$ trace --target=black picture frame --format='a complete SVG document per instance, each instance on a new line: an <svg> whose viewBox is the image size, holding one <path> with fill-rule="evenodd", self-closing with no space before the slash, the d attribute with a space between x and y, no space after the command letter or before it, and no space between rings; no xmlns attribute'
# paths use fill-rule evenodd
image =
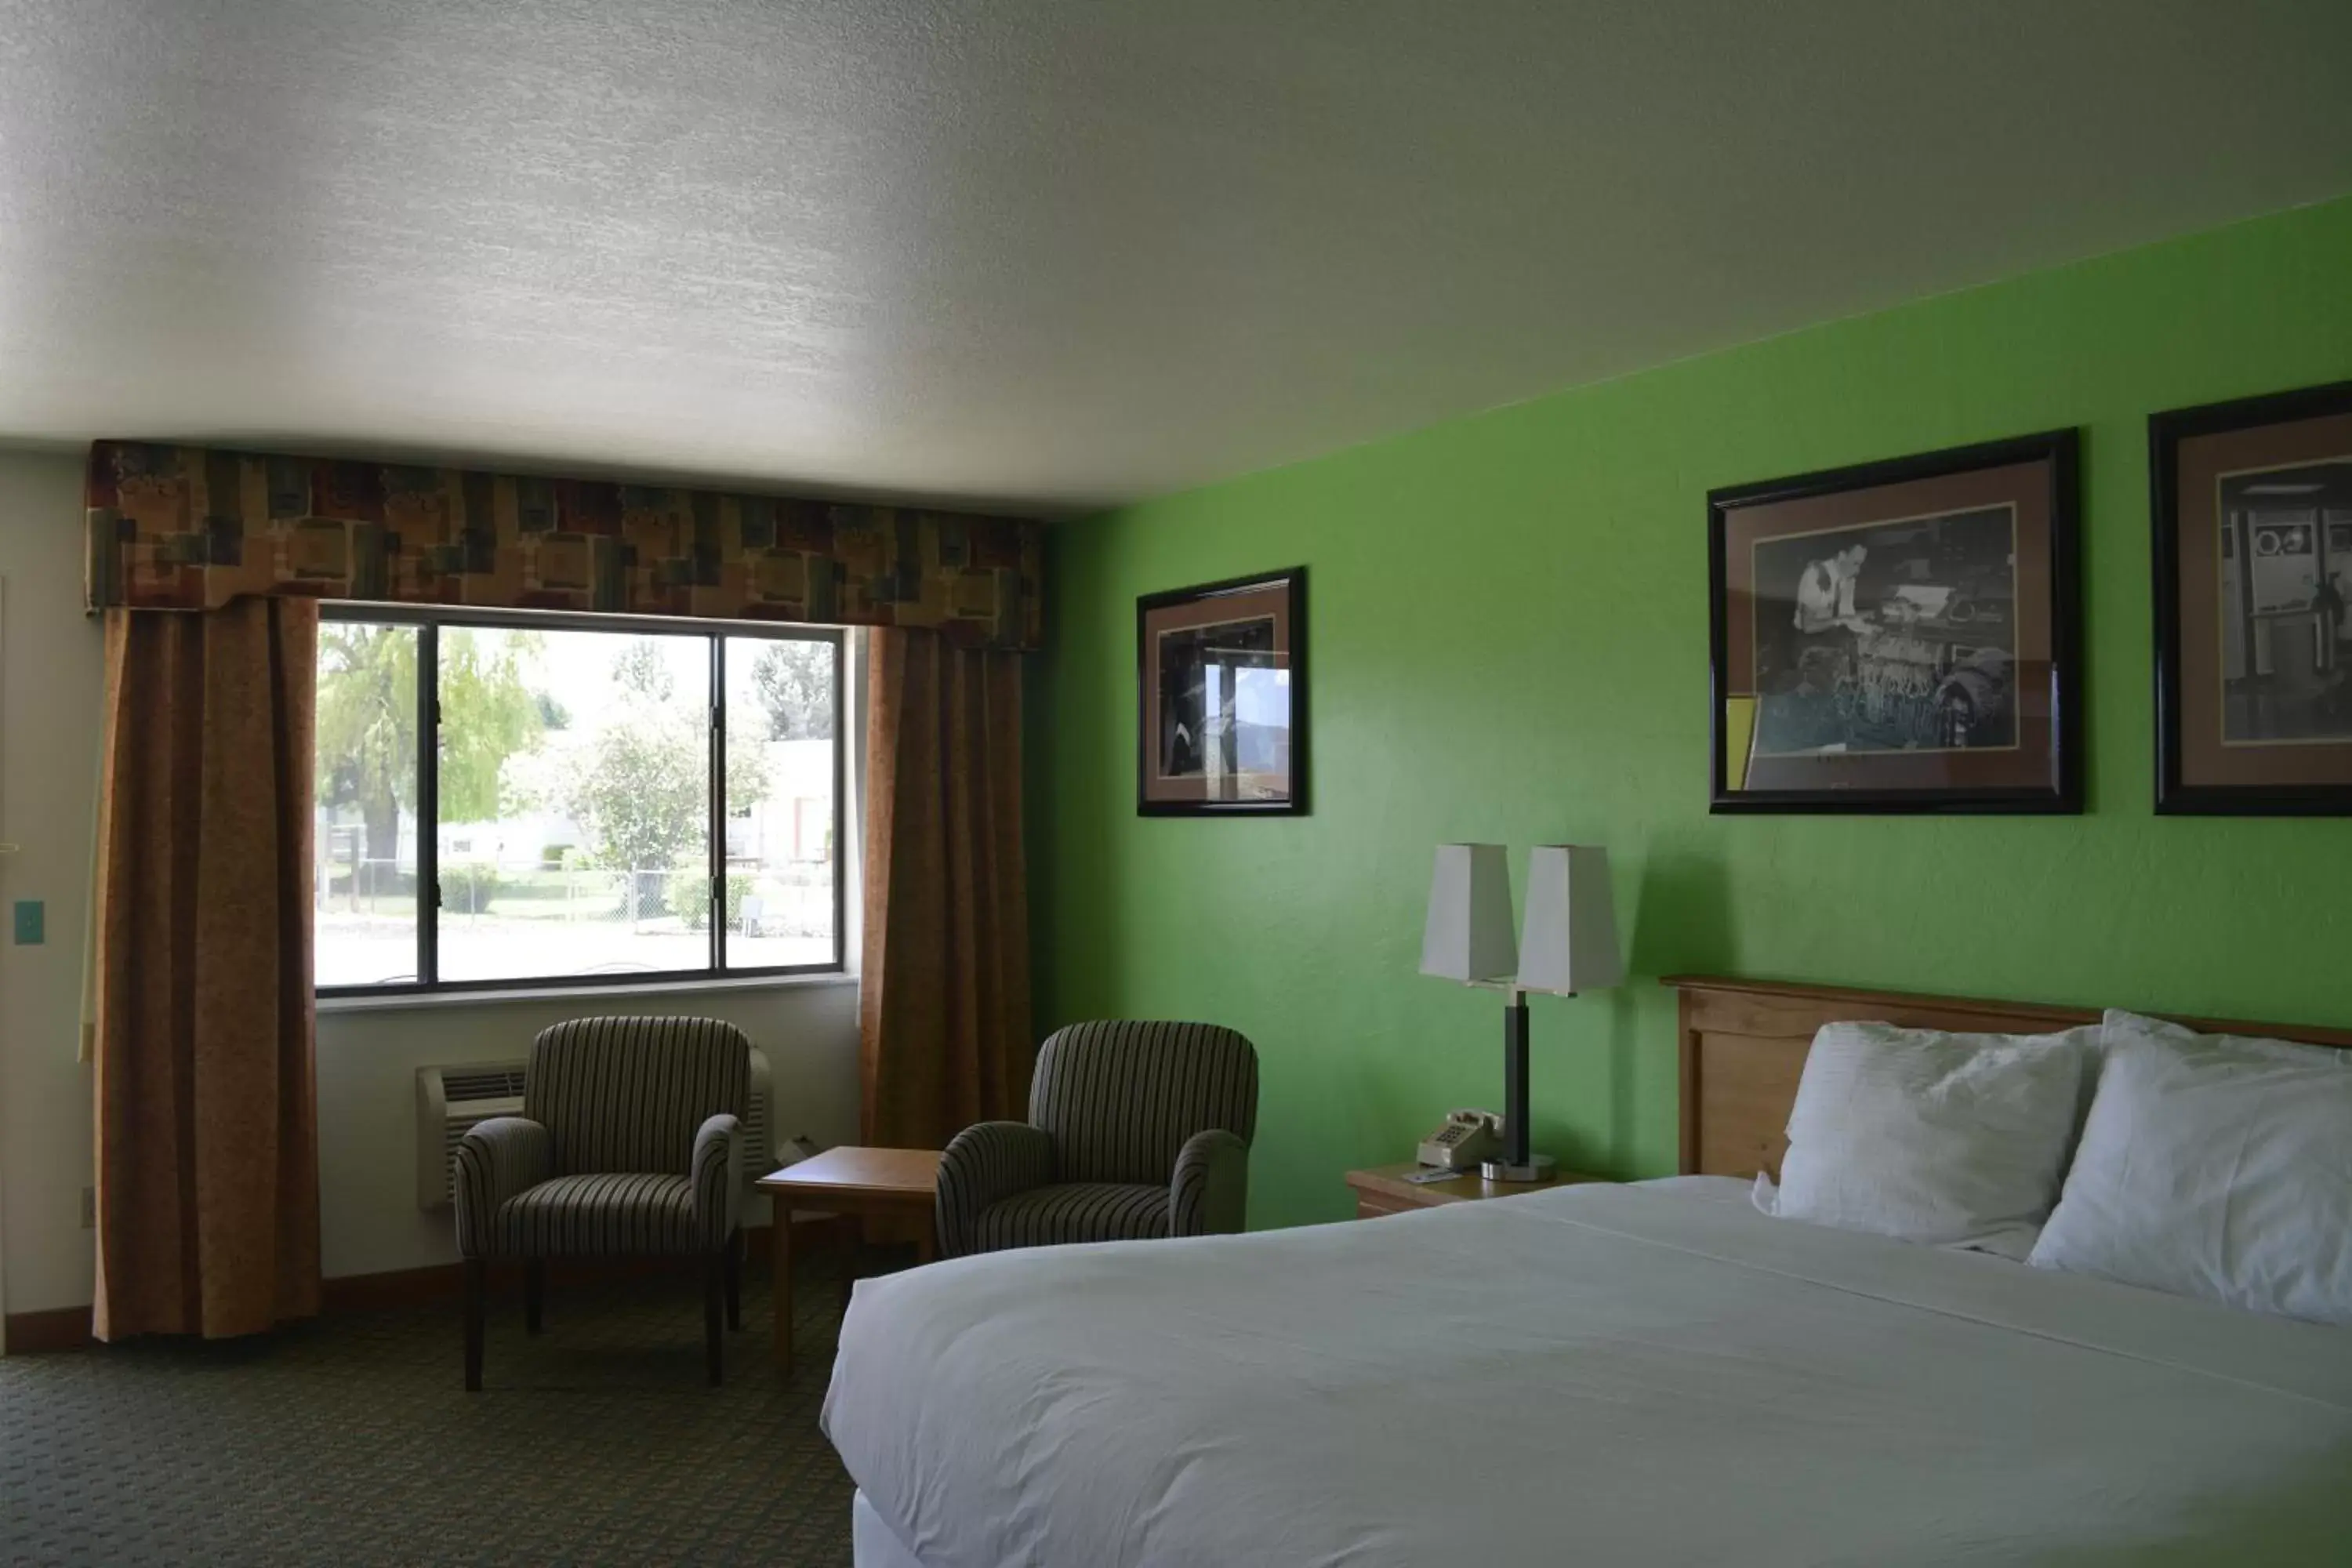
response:
<svg viewBox="0 0 2352 1568"><path fill-rule="evenodd" d="M2075 815L2084 809L2080 518L2080 432L2071 427L1711 490L1707 496L1710 618L1710 814L1889 815L1905 814ZM1958 498L1977 476L2039 464L2045 477L2040 489L2021 488L2012 500L2014 639L2022 636L2029 608L2045 617L2049 689L2046 701L2026 711L2023 681L2013 680L2010 702L2021 761L2042 757L2032 778L1953 784L1868 783L1871 773L1916 768L1916 753L1902 751L1789 753L1859 781L1815 787L1747 787L1753 756L1744 748L1742 787L1732 787L1728 716L1733 700L1762 700L1736 681L1728 599L1732 591L1728 556L1735 518L1755 508L1821 501L1849 509L1867 507L1870 493L1905 485L1932 495L1938 481L1952 481L1956 498L1951 507L1887 511L1881 522L1864 510L1853 521L1767 538L1868 530L1919 517L1981 510L1989 503ZM2027 506L2037 507L2045 538L2032 564L2047 587L2046 605L2032 607L2026 600L2021 519ZM1744 621L1751 646L1745 657L1747 684L1755 686L1755 599L1751 595Z"/></svg>
<svg viewBox="0 0 2352 1568"><path fill-rule="evenodd" d="M2160 412L2148 418L2156 729L2156 813L2167 816L2352 816L2352 757L2337 767L2333 781L2191 781L2191 750L2203 751L2204 716L2190 713L2189 683L2202 673L2228 681L2226 652L2211 670L2193 670L2184 643L2185 595L2223 592L2221 501L2215 496L2216 556L2212 581L2194 581L2183 566L2184 447L2206 437L2265 437L2277 428L2330 417L2352 421L2352 380ZM2315 564L2325 573L2329 524L2321 507L2314 541ZM2263 746L2246 746L2244 771L2261 772ZM2302 460L2306 465L2340 460L2351 451ZM2317 754L2298 742L2296 763L2306 763ZM2352 752L2352 741L2325 749L2340 756ZM2240 589L2250 594L2249 571L2240 568Z"/></svg>
<svg viewBox="0 0 2352 1568"><path fill-rule="evenodd" d="M1137 603L1136 806L1140 816L1278 816L1305 815L1308 809L1308 701L1307 568L1302 565L1139 596ZM1279 795L1214 795L1212 784L1165 774L1159 764L1160 670L1153 658L1156 634L1187 629L1169 623L1191 620L1205 625L1212 616L1235 611L1269 623L1268 651L1287 672L1288 711L1283 789Z"/></svg>

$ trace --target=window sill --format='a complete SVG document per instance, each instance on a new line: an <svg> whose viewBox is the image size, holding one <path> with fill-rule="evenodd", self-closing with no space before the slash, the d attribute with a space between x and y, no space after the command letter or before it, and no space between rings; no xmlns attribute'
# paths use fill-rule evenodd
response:
<svg viewBox="0 0 2352 1568"><path fill-rule="evenodd" d="M320 1016L394 1011L569 1001L588 1004L618 999L856 985L859 977L854 973L831 972L816 973L716 978L594 986L521 985L509 989L427 992L374 995L351 994L315 998L316 1010Z"/></svg>

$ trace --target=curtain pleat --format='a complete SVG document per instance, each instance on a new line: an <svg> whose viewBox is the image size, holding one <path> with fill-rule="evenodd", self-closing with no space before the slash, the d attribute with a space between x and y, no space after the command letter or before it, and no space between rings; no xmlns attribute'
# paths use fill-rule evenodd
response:
<svg viewBox="0 0 2352 1568"><path fill-rule="evenodd" d="M893 628L870 633L861 1047L863 1140L868 1145L937 1148L973 1121L1020 1116L1024 1108L1032 1063L1027 907L1022 828L1021 663L1012 653L954 647L935 633Z"/></svg>
<svg viewBox="0 0 2352 1568"><path fill-rule="evenodd" d="M100 810L95 1033L99 1261L94 1331L103 1340L146 1332L245 1335L318 1310L320 1256L310 908L317 605L299 599L250 597L200 615L112 610L107 616L108 690Z"/></svg>

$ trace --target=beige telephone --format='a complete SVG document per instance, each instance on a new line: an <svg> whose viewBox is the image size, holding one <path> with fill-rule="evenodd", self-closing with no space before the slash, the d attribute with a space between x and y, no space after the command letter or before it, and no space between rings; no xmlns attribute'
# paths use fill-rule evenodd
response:
<svg viewBox="0 0 2352 1568"><path fill-rule="evenodd" d="M1454 1170L1477 1166L1482 1161L1500 1157L1503 1150L1502 1120L1489 1111L1466 1109L1450 1111L1444 1124L1421 1142L1416 1157L1423 1165Z"/></svg>

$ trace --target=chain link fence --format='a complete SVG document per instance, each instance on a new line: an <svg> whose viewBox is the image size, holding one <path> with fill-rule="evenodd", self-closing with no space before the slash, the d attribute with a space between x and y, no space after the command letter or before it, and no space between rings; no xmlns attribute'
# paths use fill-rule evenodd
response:
<svg viewBox="0 0 2352 1568"><path fill-rule="evenodd" d="M438 947L443 978L493 978L699 969L708 966L711 884L704 866L615 868L580 865L518 868L453 858L439 868ZM321 858L314 883L320 984L372 984L414 976L390 973L387 963L412 970L418 900L415 870L390 858L345 857L340 862ZM725 875L723 916L730 965L747 967L830 962L836 918L835 869L828 860L732 868Z"/></svg>

